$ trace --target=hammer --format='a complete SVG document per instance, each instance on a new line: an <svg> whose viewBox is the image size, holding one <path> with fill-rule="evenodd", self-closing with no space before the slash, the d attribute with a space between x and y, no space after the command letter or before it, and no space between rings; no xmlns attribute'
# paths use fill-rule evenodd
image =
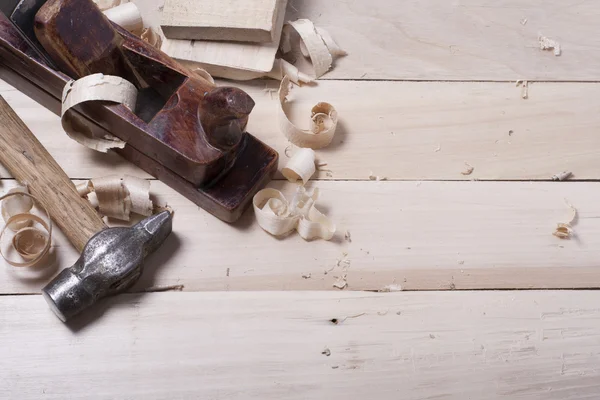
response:
<svg viewBox="0 0 600 400"><path fill-rule="evenodd" d="M18 181L28 186L30 192L49 211L49 216L63 232L76 249L83 253L72 267L64 270L41 291L51 308L63 322L91 306L103 297L123 292L134 284L140 277L144 258L158 248L172 231L172 214L167 211L151 216L130 228L108 228L90 203L78 195L74 185L66 174L4 99L0 95L0 161Z"/></svg>

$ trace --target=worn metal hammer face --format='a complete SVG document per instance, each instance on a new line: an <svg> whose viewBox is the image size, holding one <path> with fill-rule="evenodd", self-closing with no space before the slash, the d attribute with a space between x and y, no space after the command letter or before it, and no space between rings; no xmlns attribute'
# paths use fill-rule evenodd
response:
<svg viewBox="0 0 600 400"><path fill-rule="evenodd" d="M85 247L80 257L72 267L64 270L42 290L45 299L59 318L64 322L97 302L101 298L122 292L131 287L141 275L144 258L161 246L172 230L172 213L165 211L147 218L136 225L128 228L111 228L103 230L92 237Z"/></svg>

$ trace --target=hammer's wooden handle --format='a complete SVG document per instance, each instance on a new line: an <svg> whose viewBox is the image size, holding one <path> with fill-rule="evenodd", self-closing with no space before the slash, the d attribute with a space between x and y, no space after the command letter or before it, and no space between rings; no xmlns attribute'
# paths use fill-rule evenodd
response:
<svg viewBox="0 0 600 400"><path fill-rule="evenodd" d="M0 161L18 181L28 186L30 193L38 199L42 205L46 207L52 219L77 249L81 251L90 238L95 234L106 227L99 215L92 207L89 202L79 196L73 183L48 152L16 114L5 100L0 95Z"/></svg>

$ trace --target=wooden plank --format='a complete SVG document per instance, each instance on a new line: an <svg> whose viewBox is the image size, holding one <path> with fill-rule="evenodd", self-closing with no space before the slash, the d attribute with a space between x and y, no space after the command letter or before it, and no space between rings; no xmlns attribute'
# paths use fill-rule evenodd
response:
<svg viewBox="0 0 600 400"><path fill-rule="evenodd" d="M594 183L448 182L340 182L312 183L309 187L320 187L319 208L329 214L338 226L338 233L331 242L320 241L306 242L296 235L277 240L261 230L249 210L236 225L228 225L204 212L159 182L153 182L151 190L159 204L169 204L175 211L174 234L149 262L136 290L153 286L184 285L186 291L237 290L335 290L332 285L347 274L348 290L381 290L390 284L409 290L528 288L579 288L598 287L600 280L597 251L600 246L600 206L597 201L600 194L600 186ZM73 264L78 255L58 233L52 250L57 260L49 270L36 271L13 269L0 262L0 293L36 293L58 270ZM568 214L565 198L579 210L579 217L575 226L576 240L561 240L552 235L557 222L564 222ZM296 186L280 181L273 184L291 198ZM351 232L351 243L343 239L346 230ZM4 191L12 187L12 182L5 181Z"/></svg>
<svg viewBox="0 0 600 400"><path fill-rule="evenodd" d="M595 2L575 0L550 0L542 2L517 2L510 0L468 0L457 2L442 0L410 0L406 1L382 0L351 0L345 1L291 0L286 19L310 18L316 25L327 29L349 55L338 60L334 69L322 79L389 79L412 80L514 80L518 79L583 81L600 80L600 37L595 34L600 11ZM538 40L540 33L559 42L563 51L561 57L556 57L550 52L540 50Z"/></svg>
<svg viewBox="0 0 600 400"><path fill-rule="evenodd" d="M515 2L511 0L469 0L458 2L442 0L412 0L399 2L392 0L348 0L344 1L290 0L286 21L309 17L317 26L326 28L349 55L337 60L335 68L321 79L452 80L473 80L512 81L517 79L540 80L587 81L600 80L600 37L595 34L600 11L594 2L575 0L550 0L542 2ZM157 9L164 0L137 0L145 21L152 24ZM563 54L556 58L553 53L540 50L538 40L539 33L560 42Z"/></svg>
<svg viewBox="0 0 600 400"><path fill-rule="evenodd" d="M215 66L221 66L250 71L267 72L271 71L279 45L281 30L284 20L286 2L282 2L275 26L276 36L274 41L269 43L255 43L204 41L196 41L172 39L165 38L160 27L160 12L165 0L134 0L143 16L145 26L150 26L163 37L161 50L173 58L200 62Z"/></svg>
<svg viewBox="0 0 600 400"><path fill-rule="evenodd" d="M574 292L480 292L375 294L351 293L170 293L121 296L103 303L96 311L66 328L49 310L40 296L0 297L0 396L4 398L99 399L116 398L139 399L221 399L415 399L491 399L573 400L596 399L600 390L600 293L592 291ZM331 324L333 317L342 323ZM330 357L321 353L330 349Z"/></svg>
<svg viewBox="0 0 600 400"><path fill-rule="evenodd" d="M282 2L278 0L228 0L224 1L206 0L193 0L184 2L180 0L165 0L161 18L161 27L166 37L173 39L206 40L253 42L273 42L276 38L278 12Z"/></svg>
<svg viewBox="0 0 600 400"><path fill-rule="evenodd" d="M509 83L351 82L322 81L315 88L305 87L292 91L293 103L290 107L290 116L301 126L307 126L311 107L319 101L329 101L338 109L341 120L333 145L317 152L319 158L329 164L325 168L332 171L332 177L321 171L317 179L368 179L371 173L393 180L511 180L550 179L552 175L564 170L572 171L575 179L600 179L600 160L593 149L600 148L600 135L596 134L600 121L600 84L586 83L542 83L531 85L529 100L520 99L520 89ZM146 175L114 155L107 156L85 149L67 138L60 125L59 119L4 83L0 92L72 178L81 178L105 175L110 167L112 172ZM279 129L276 117L277 96L265 90L265 81L244 84L234 83L250 93L257 103L247 130L280 152L282 167L287 160L285 149L289 144ZM465 161L476 168L469 177L461 174L466 168ZM277 88L277 82L269 80L268 89Z"/></svg>

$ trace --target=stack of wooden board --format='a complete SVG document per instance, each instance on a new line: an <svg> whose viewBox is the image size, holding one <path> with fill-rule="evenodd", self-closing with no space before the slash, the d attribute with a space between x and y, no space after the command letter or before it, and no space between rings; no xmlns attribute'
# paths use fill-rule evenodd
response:
<svg viewBox="0 0 600 400"><path fill-rule="evenodd" d="M238 76L244 76L244 72L250 76L263 75L272 70L279 44L287 4L287 0L278 0L273 9L276 12L272 30L273 40L262 43L231 41L170 39L165 36L161 27L162 11L166 0L137 0L135 2L143 15L145 25L151 27L162 36L163 40L161 50L176 59L194 63L220 75L218 71L223 70L237 72ZM228 2L216 2L227 6Z"/></svg>

